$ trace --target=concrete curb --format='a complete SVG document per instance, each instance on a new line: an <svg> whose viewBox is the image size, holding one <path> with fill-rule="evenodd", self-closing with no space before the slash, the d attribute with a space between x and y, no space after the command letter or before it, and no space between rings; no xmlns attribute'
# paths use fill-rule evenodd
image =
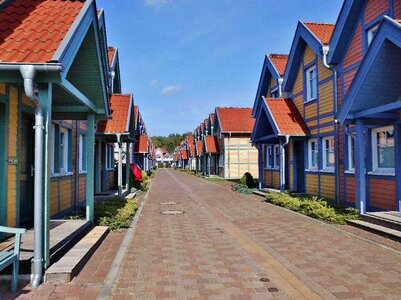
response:
<svg viewBox="0 0 401 300"><path fill-rule="evenodd" d="M146 193L140 205L132 222L130 227L126 233L118 251L105 280L103 286L96 299L102 300L109 299L114 286L114 284L117 278L123 261L126 253L130 244L135 233L137 224L142 214L144 206L147 201L151 188L153 181L149 184L149 189Z"/></svg>

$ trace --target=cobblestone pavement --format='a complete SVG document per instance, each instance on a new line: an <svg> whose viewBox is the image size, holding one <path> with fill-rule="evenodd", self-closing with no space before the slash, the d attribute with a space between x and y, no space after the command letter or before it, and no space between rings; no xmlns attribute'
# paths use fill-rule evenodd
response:
<svg viewBox="0 0 401 300"><path fill-rule="evenodd" d="M261 198L234 193L224 186L172 170L160 170L155 179L136 231L126 254L112 293L113 299L267 299L271 298L316 299L326 299L341 298L346 299L401 298L401 256L399 251L365 241L337 228L260 201ZM164 215L159 212L166 210L183 210L185 215ZM266 278L266 282L261 282L260 278Z"/></svg>
<svg viewBox="0 0 401 300"><path fill-rule="evenodd" d="M11 299L63 299L76 300L81 299L85 300L96 299L106 277L111 265L123 239L125 232L111 232L97 250L76 278L74 278L72 282L67 284L42 284L37 290L33 290L28 286L29 282L21 283L22 289L16 293L9 293L10 286L10 282L3 282L0 286L0 300Z"/></svg>

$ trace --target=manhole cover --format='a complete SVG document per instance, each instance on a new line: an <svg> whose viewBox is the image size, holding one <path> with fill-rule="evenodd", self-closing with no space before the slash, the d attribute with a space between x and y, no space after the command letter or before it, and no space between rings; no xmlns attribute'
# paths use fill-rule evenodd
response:
<svg viewBox="0 0 401 300"><path fill-rule="evenodd" d="M180 203L178 202L162 202L159 204L164 205L175 205Z"/></svg>
<svg viewBox="0 0 401 300"><path fill-rule="evenodd" d="M162 211L161 214L168 215L180 215L185 213L184 211L174 210L170 210L166 211Z"/></svg>
<svg viewBox="0 0 401 300"><path fill-rule="evenodd" d="M270 280L271 279L267 278L263 277L265 278L260 278L260 281L263 282L270 282Z"/></svg>
<svg viewBox="0 0 401 300"><path fill-rule="evenodd" d="M278 289L276 288L268 288L268 291L273 293L278 292Z"/></svg>

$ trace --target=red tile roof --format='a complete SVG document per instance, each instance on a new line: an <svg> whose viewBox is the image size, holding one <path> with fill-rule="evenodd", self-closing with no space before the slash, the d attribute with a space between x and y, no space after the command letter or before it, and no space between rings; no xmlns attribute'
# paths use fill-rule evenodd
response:
<svg viewBox="0 0 401 300"><path fill-rule="evenodd" d="M43 63L51 61L53 56L65 37L68 31L83 7L85 1L56 0L52 1L48 0L15 0L4 7L0 12L0 62L20 62Z"/></svg>
<svg viewBox="0 0 401 300"><path fill-rule="evenodd" d="M304 23L311 32L324 44L329 44L332 34L334 30L335 26L334 24L323 23L315 22L304 22Z"/></svg>
<svg viewBox="0 0 401 300"><path fill-rule="evenodd" d="M197 155L200 156L202 155L203 151L203 141L197 141L196 144Z"/></svg>
<svg viewBox="0 0 401 300"><path fill-rule="evenodd" d="M141 135L137 137L137 141L135 143L134 148L134 152L137 153L148 153L148 141L149 139L147 135Z"/></svg>
<svg viewBox="0 0 401 300"><path fill-rule="evenodd" d="M209 121L210 121L207 117L204 121L207 127L209 125Z"/></svg>
<svg viewBox="0 0 401 300"><path fill-rule="evenodd" d="M280 76L282 76L284 75L289 56L284 54L270 54L269 57Z"/></svg>
<svg viewBox="0 0 401 300"><path fill-rule="evenodd" d="M267 98L265 101L272 116L276 123L278 128L279 134L287 135L305 135L309 134L309 130L302 117L298 111L295 105L291 99L279 98Z"/></svg>
<svg viewBox="0 0 401 300"><path fill-rule="evenodd" d="M188 159L188 154L187 150L183 150L179 153L181 153L181 159Z"/></svg>
<svg viewBox="0 0 401 300"><path fill-rule="evenodd" d="M212 122L214 123L215 119L215 115L216 114L212 113L209 115Z"/></svg>
<svg viewBox="0 0 401 300"><path fill-rule="evenodd" d="M216 110L220 123L222 131L223 132L251 133L253 129L255 120L251 116L252 108L223 107L222 107L217 107Z"/></svg>
<svg viewBox="0 0 401 300"><path fill-rule="evenodd" d="M216 136L206 136L205 139L205 143L206 147L205 152L208 153L218 153L219 151L219 146L218 141Z"/></svg>
<svg viewBox="0 0 401 300"><path fill-rule="evenodd" d="M130 112L132 104L132 94L112 94L110 97L110 108L112 119L99 121L98 126L97 132L102 133L124 133L128 132L129 128L130 117Z"/></svg>
<svg viewBox="0 0 401 300"><path fill-rule="evenodd" d="M108 56L109 66L111 67L116 51L116 48L109 46L108 49Z"/></svg>

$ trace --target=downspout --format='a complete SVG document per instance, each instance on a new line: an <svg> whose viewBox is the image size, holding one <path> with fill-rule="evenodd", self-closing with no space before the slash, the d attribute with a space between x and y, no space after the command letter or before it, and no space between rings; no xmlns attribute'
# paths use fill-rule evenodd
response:
<svg viewBox="0 0 401 300"><path fill-rule="evenodd" d="M35 141L34 174L34 247L33 270L33 274L31 284L33 288L37 288L42 281L43 271L43 203L44 197L42 189L44 185L43 176L43 172L44 160L43 162L44 149L43 145L44 141L44 109L38 97L38 91L34 82L37 71L34 66L30 65L20 66L20 71L24 81L24 91L26 95L35 105Z"/></svg>
<svg viewBox="0 0 401 300"><path fill-rule="evenodd" d="M114 83L115 75L116 75L115 71L111 71L110 73L111 87L111 93L114 93Z"/></svg>
<svg viewBox="0 0 401 300"><path fill-rule="evenodd" d="M231 175L230 168L231 170L230 162L231 164L230 159L231 139L230 141L231 137L231 132L229 132L228 145L228 167L227 165L228 169L227 167L228 171L228 178L231 179Z"/></svg>
<svg viewBox="0 0 401 300"><path fill-rule="evenodd" d="M285 135L285 142L281 145L282 149L281 162L282 167L281 174L282 181L281 184L281 192L283 192L285 190L286 178L285 174L286 170L285 164L286 158L285 152L285 148L289 143L290 136L289 135Z"/></svg>
<svg viewBox="0 0 401 300"><path fill-rule="evenodd" d="M336 200L339 204L340 200L340 183L339 152L339 123L337 119L338 105L337 71L333 67L328 64L327 59L328 54L330 49L329 45L323 45L322 49L323 55L323 65L328 69L333 71L333 78L334 84L333 88L334 94L334 107L335 125L334 123L335 129L335 135L336 133L335 140L335 186Z"/></svg>
<svg viewBox="0 0 401 300"><path fill-rule="evenodd" d="M282 95L282 86L284 81L282 77L279 77L278 80L278 86L279 96L281 99Z"/></svg>

